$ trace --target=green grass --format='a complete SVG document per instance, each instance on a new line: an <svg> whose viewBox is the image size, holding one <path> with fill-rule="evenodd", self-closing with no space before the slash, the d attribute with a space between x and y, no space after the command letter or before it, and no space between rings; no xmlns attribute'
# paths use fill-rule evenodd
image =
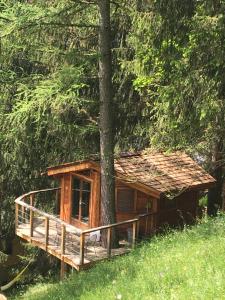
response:
<svg viewBox="0 0 225 300"><path fill-rule="evenodd" d="M33 300L45 300L49 299L60 300L70 300L75 299L90 300L133 299L138 300L161 299L225 299L225 217L221 216L213 220L205 220L200 224L192 228L186 228L183 232L175 231L163 237L155 237L151 242L145 243L126 256L121 257L108 262L100 263L92 269L88 271L74 274L64 281L60 283L42 284L38 284L28 289L20 299Z"/></svg>

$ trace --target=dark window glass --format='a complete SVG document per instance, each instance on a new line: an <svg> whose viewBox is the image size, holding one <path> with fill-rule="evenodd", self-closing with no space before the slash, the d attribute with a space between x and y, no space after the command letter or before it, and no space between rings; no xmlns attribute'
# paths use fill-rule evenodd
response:
<svg viewBox="0 0 225 300"><path fill-rule="evenodd" d="M73 189L80 189L80 185L81 181L77 178L74 178L73 181Z"/></svg>
<svg viewBox="0 0 225 300"><path fill-rule="evenodd" d="M72 210L72 217L77 218L78 220L79 216L79 196L80 192L75 190L73 190L73 195Z"/></svg>
<svg viewBox="0 0 225 300"><path fill-rule="evenodd" d="M117 210L121 212L130 212L134 211L134 190L130 189L118 189L117 192Z"/></svg>
<svg viewBox="0 0 225 300"><path fill-rule="evenodd" d="M90 189L91 187L89 182L84 181L77 178L73 178L73 184L72 191L73 189L72 209L72 217L73 217L83 222L88 223L89 217L89 209L90 193Z"/></svg>

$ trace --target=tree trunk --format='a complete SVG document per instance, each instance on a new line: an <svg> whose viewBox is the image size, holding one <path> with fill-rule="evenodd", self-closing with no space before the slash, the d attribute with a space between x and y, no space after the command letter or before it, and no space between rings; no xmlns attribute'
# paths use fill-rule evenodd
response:
<svg viewBox="0 0 225 300"><path fill-rule="evenodd" d="M107 225L115 222L115 191L114 168L114 139L113 120L112 89L111 44L110 15L110 0L100 0L98 2L100 14L99 44L100 57L99 62L99 79L100 101L100 143L101 165L101 221L102 225Z"/></svg>
<svg viewBox="0 0 225 300"><path fill-rule="evenodd" d="M209 216L215 216L217 213L218 209L221 209L223 205L222 195L223 181L224 180L223 175L223 167L222 162L223 154L222 156L223 146L223 141L221 140L216 143L213 153L212 158L212 170L211 172L212 176L217 180L216 184L213 188L209 189L208 196L208 207L207 211Z"/></svg>

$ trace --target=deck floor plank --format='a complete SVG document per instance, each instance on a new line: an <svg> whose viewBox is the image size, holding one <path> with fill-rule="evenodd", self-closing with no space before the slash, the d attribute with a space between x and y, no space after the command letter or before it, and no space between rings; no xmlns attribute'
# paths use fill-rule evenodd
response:
<svg viewBox="0 0 225 300"><path fill-rule="evenodd" d="M16 230L17 235L39 247L69 264L79 270L80 264L80 238L72 232L66 232L65 245L65 250L64 255L61 255L61 230L55 221L50 220L49 225L49 230L48 245L46 250L45 245L45 218L35 217L33 225L33 235L31 239L30 234L30 225L23 223L18 224L17 231ZM98 243L92 244L94 243L89 244L85 239L84 265L88 265L93 263L97 261L107 259L107 250ZM130 251L130 247L119 247L121 248L112 249L111 256L116 256L124 254Z"/></svg>

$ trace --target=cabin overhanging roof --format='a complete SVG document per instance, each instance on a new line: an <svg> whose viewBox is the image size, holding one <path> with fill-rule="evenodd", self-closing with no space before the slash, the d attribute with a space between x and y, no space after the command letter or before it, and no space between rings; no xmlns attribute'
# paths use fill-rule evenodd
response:
<svg viewBox="0 0 225 300"><path fill-rule="evenodd" d="M115 165L116 179L123 181L126 184L153 196L159 198L161 194L166 194L173 191L180 192L192 189L207 189L215 184L215 179L210 175L186 154L182 152L169 153L156 152L146 153L144 152L139 154L122 157L115 159ZM48 168L46 173L50 176L59 176L66 173L78 172L84 170L93 169L100 172L100 168L99 161L89 160L85 160L81 161L78 161Z"/></svg>

